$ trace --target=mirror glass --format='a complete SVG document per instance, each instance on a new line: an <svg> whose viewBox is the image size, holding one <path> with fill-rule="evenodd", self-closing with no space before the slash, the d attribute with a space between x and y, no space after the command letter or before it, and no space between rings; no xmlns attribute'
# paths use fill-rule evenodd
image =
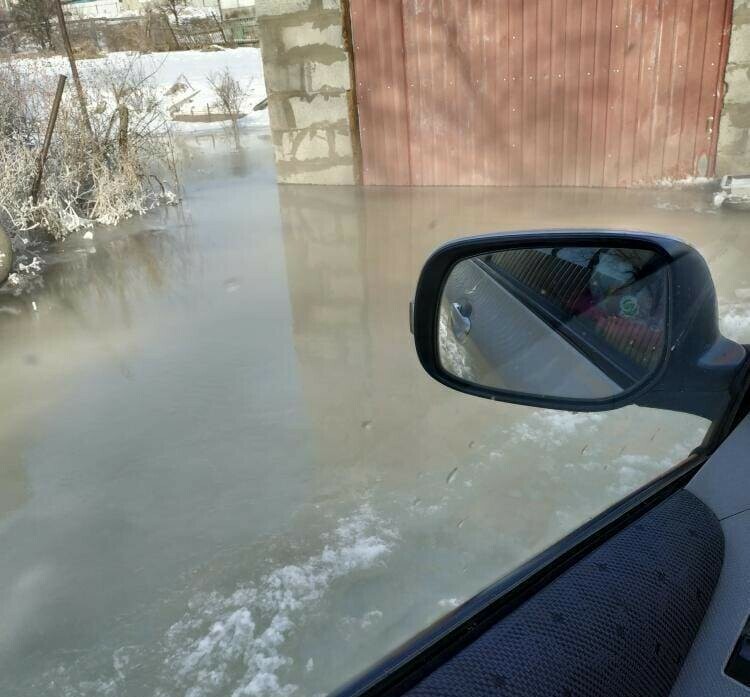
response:
<svg viewBox="0 0 750 697"><path fill-rule="evenodd" d="M443 370L468 382L504 391L564 399L604 399L619 396L655 374L663 363L667 336L668 280L666 259L652 249L582 246L507 249L462 260L453 267L444 286L438 320L438 353Z"/></svg>

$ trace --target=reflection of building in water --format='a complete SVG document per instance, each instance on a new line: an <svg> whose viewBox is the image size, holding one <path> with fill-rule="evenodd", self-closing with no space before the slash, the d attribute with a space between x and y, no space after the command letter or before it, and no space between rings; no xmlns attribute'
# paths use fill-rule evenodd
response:
<svg viewBox="0 0 750 697"><path fill-rule="evenodd" d="M304 342L309 356L333 362L361 364L363 347L362 327L365 315L364 244L361 216L352 193L334 189L308 189L284 186L280 192L286 259L290 280L290 291L295 311L294 318L295 332Z"/></svg>
<svg viewBox="0 0 750 697"><path fill-rule="evenodd" d="M370 365L367 343L366 293L364 273L364 238L356 194L351 190L295 187L282 187L279 192L283 227L283 235L293 320L293 334L310 420L313 425L321 464L338 460L354 463L363 456L362 432L372 420Z"/></svg>
<svg viewBox="0 0 750 697"><path fill-rule="evenodd" d="M494 420L497 416L478 400L467 403L458 414L456 396L430 379L418 364L408 321L408 308L422 261L444 233L431 223L443 208L438 192L415 199L407 192L391 192L386 197L376 190L364 191L353 188L313 188L285 186L280 189L284 242L293 320L293 334L305 396L323 477L327 465L346 470L362 484L378 477L413 478L419 469L452 467L468 452L462 430L468 420L475 425Z"/></svg>

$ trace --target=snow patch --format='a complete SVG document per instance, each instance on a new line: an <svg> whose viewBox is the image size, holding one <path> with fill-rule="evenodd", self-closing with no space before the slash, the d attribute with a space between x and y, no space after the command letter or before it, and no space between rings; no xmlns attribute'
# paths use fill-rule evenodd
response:
<svg viewBox="0 0 750 697"><path fill-rule="evenodd" d="M682 443L674 446L666 456L658 459L644 454L624 454L618 457L613 463L616 474L615 480L607 486L607 491L615 499L623 498L655 478L656 476L673 468L688 455L690 448Z"/></svg>
<svg viewBox="0 0 750 697"><path fill-rule="evenodd" d="M167 641L170 651L166 662L180 686L189 697L228 695L232 697L282 697L297 693L298 687L284 680L283 673L294 661L283 648L311 608L323 597L333 581L354 572L370 568L382 560L392 549L396 534L384 526L367 503L353 515L341 520L322 551L301 564L284 566L271 572L256 585L239 588L229 596L213 593L196 596L189 606L189 612L168 631ZM383 614L373 610L364 617L362 626L377 620ZM242 674L239 685L233 684L231 675ZM313 669L309 660L307 670Z"/></svg>
<svg viewBox="0 0 750 697"><path fill-rule="evenodd" d="M56 666L44 676L53 693L69 697L122 697L142 682L144 670L154 673L154 685L144 694L161 697L283 697L308 695L303 686L294 684L295 679L301 681L316 668L312 656L298 657L293 676L288 673L294 664L299 634L320 609L319 604L337 580L380 565L394 547L399 536L365 503L348 516L338 520L333 530L321 536L321 549L298 563L274 568L255 582L242 585L226 595L217 591L197 593L188 601L184 615L167 630L158 645L126 645L113 652L111 662L98 677L83 681L74 678L82 673L77 660ZM357 620L357 633L382 619L382 611L371 610Z"/></svg>
<svg viewBox="0 0 750 697"><path fill-rule="evenodd" d="M720 327L723 334L727 337L740 343L746 343L750 342L750 304L732 304L721 306L719 310L720 322Z"/></svg>
<svg viewBox="0 0 750 697"><path fill-rule="evenodd" d="M512 439L516 442L533 442L547 448L558 447L575 435L582 435L596 429L608 417L604 414L598 413L578 413L558 411L532 412L527 420L515 425L512 430Z"/></svg>
<svg viewBox="0 0 750 697"><path fill-rule="evenodd" d="M365 613L360 623L361 628L365 629L368 628L379 621L383 616L383 612L379 610L372 610Z"/></svg>
<svg viewBox="0 0 750 697"><path fill-rule="evenodd" d="M702 187L716 183L714 179L703 177L690 176L682 179L672 179L666 178L656 181L654 185L663 188L677 188Z"/></svg>
<svg viewBox="0 0 750 697"><path fill-rule="evenodd" d="M18 295L37 286L40 279L45 264L40 256L24 254L17 259L16 270L8 275L7 282L7 286L13 295Z"/></svg>
<svg viewBox="0 0 750 697"><path fill-rule="evenodd" d="M453 609L459 606L462 601L458 598L452 597L454 598L445 598L438 601L438 606L442 608L449 609Z"/></svg>

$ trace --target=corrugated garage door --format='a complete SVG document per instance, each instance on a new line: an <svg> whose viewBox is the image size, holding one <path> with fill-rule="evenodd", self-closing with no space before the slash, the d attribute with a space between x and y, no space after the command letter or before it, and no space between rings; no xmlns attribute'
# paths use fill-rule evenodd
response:
<svg viewBox="0 0 750 697"><path fill-rule="evenodd" d="M629 186L713 174L732 6L732 0L350 0L364 183L402 185L530 185Z"/></svg>

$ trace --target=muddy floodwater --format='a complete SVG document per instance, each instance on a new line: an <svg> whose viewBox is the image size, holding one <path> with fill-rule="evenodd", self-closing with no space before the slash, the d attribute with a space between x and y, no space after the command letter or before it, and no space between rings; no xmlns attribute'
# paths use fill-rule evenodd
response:
<svg viewBox="0 0 750 697"><path fill-rule="evenodd" d="M602 414L573 414L497 404L452 393L429 379L418 365L408 328L408 304L419 269L431 248L452 237L503 229L570 226L624 227L670 233L694 243L709 261L719 292L724 329L735 338L750 340L750 214L714 209L704 190L427 189L276 187L272 151L264 134L248 132L243 152L234 153L219 140L186 141L185 203L51 249L42 284L19 296L0 293L0 693L4 696L192 697L325 694L453 607L624 495L673 466L701 441L708 424L700 418L634 407Z"/></svg>

